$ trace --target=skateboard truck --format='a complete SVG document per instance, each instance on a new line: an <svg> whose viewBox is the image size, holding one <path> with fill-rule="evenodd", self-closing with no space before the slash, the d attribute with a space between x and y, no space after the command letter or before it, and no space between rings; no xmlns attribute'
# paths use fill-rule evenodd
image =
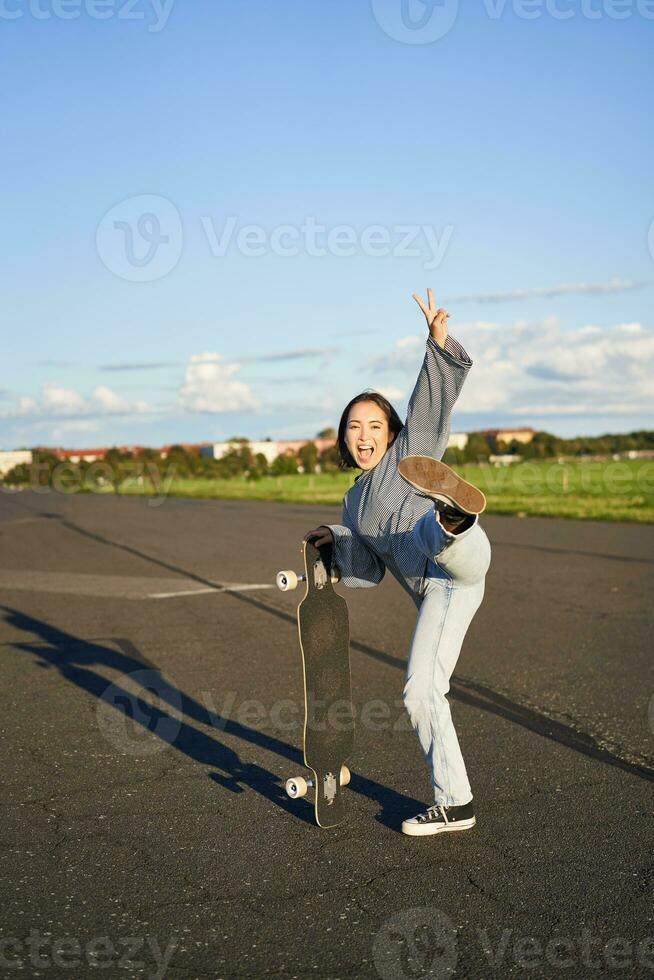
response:
<svg viewBox="0 0 654 980"><path fill-rule="evenodd" d="M312 778L306 778L299 776L289 778L286 782L285 787L287 795L293 799L304 797L307 793L309 788L315 788L316 780ZM351 779L351 774L349 769L346 765L342 765L340 772L340 785L345 786L349 784ZM333 773L330 773L326 776L334 779Z"/></svg>
<svg viewBox="0 0 654 980"><path fill-rule="evenodd" d="M277 587L282 591L290 591L296 589L299 583L307 581L307 575L296 573L291 570L283 570L277 573L276 580ZM319 583L320 572L317 566L314 573L316 587L321 588L324 583ZM341 578L340 573L330 575L332 584L338 584Z"/></svg>

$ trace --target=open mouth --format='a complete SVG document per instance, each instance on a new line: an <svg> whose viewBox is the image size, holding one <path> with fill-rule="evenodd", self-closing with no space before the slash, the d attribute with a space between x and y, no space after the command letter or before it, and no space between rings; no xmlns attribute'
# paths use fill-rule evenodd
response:
<svg viewBox="0 0 654 980"><path fill-rule="evenodd" d="M360 446L358 449L359 458L363 461L368 461L372 456L375 448L368 446Z"/></svg>

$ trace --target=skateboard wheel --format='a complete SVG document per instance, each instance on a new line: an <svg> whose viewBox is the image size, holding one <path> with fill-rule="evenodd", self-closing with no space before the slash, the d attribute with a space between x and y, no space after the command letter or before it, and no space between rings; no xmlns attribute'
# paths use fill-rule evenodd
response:
<svg viewBox="0 0 654 980"><path fill-rule="evenodd" d="M340 772L340 785L345 786L349 784L351 779L351 774L349 769L346 765L342 765Z"/></svg>
<svg viewBox="0 0 654 980"><path fill-rule="evenodd" d="M306 780L302 777L292 777L286 781L286 791L288 796L293 799L305 796L308 790L308 785Z"/></svg>
<svg viewBox="0 0 654 980"><path fill-rule="evenodd" d="M298 575L294 572L290 570L283 570L277 573L276 580L277 587L282 591L288 591L297 588L298 582Z"/></svg>

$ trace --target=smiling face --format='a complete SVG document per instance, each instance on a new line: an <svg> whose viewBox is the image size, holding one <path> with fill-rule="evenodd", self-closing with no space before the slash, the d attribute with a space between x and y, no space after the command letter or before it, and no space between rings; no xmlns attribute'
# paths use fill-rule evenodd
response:
<svg viewBox="0 0 654 980"><path fill-rule="evenodd" d="M349 411L345 433L345 441L348 449L357 467L364 471L370 470L380 461L394 437L390 430L388 420L382 408L373 401L362 401L354 404Z"/></svg>

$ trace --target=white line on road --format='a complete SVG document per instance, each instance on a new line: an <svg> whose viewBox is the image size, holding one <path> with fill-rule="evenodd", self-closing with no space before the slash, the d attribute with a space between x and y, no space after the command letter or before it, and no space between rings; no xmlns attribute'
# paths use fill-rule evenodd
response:
<svg viewBox="0 0 654 980"><path fill-rule="evenodd" d="M153 599L163 599L175 597L208 594L215 593L236 592L267 589L271 589L276 587L274 584L267 583L263 584L240 584L228 586L205 588L189 590L149 594L148 598Z"/></svg>

